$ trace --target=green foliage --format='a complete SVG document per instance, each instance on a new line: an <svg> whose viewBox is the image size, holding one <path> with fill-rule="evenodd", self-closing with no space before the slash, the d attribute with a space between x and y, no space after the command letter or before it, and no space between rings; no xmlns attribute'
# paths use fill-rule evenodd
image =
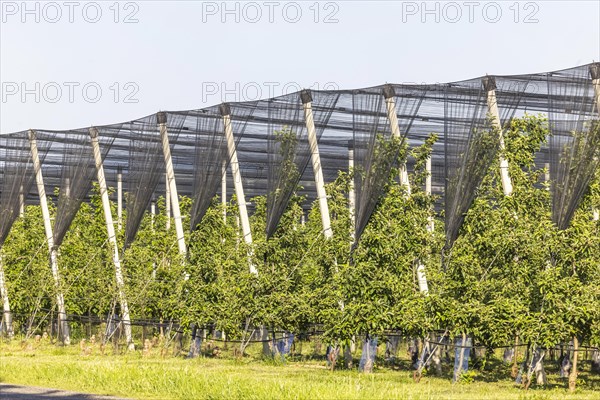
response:
<svg viewBox="0 0 600 400"><path fill-rule="evenodd" d="M179 256L173 224L168 230L164 198L158 198L156 215L145 214L135 241L123 252L123 229L117 231L127 295L132 318L180 322L187 331L191 324L213 325L234 340L247 339L252 327L261 326L300 333L314 323L323 326L325 342L348 342L355 334L377 335L383 339L390 328L413 338L437 330L449 330L451 337L466 333L487 347L510 345L517 334L522 342L550 346L577 336L588 344L600 344L600 223L591 219L592 209L600 207L600 172L596 177L567 230L559 230L552 222L548 184L542 181L546 171L535 166L535 156L549 135L546 121L541 117L528 115L513 120L504 129L505 151L514 190L512 196L503 196L497 160L488 168L469 211L448 259L442 267L441 253L445 242L443 216L434 213L439 200L425 192L426 165L438 136L433 134L413 150L400 141L379 139L375 151L399 157L382 157L386 162L412 160L411 195L398 182L398 164L381 164L380 169L391 168L384 191L359 241L353 244L348 198L354 177L367 176L365 171L342 172L326 187L333 237L324 238L318 200L310 204L291 187L291 198L274 234L266 239L267 196L251 199L253 246L246 245L237 220L238 208L235 196L224 207L217 196L196 230L186 234L187 258ZM105 316L119 309L111 249L107 242L100 197L96 186L89 203L83 203L59 251L60 284L56 287L48 263L48 255L39 206L28 206L24 216L16 221L2 250L8 291L16 323L24 328L55 308L57 291L64 293L68 314ZM287 127L277 132L286 182L296 181L298 172L293 161L298 138ZM420 292L417 277L421 265L429 285L428 293ZM181 197L182 214L186 219L192 200ZM497 144L495 129L478 138ZM482 167L476 155L470 159L472 168ZM258 270L258 275L250 274L250 264ZM110 203L115 216L117 205Z"/></svg>

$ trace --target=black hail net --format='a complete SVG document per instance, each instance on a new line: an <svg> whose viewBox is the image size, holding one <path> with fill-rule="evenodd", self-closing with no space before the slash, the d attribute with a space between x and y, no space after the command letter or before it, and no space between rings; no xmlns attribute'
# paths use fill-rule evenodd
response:
<svg viewBox="0 0 600 400"><path fill-rule="evenodd" d="M433 193L437 196L436 209L446 209L449 244L455 239L465 211L474 197L478 172L469 171L471 153L477 153L469 143L476 142L485 123L486 106L485 91L481 91L481 81L477 80L429 86L414 119L403 118L404 112L397 110L400 124L410 123L410 129L400 128L410 148L420 145L431 132L442 134L433 149L432 160ZM538 165L550 162L553 181L561 183L562 187L556 186L551 193L557 198L555 209L574 209L575 205L565 193L575 193L586 187L585 181L570 178L586 174L569 172L568 181L556 176L565 174L558 170L560 155L565 143L580 143L575 147L589 150L593 135L582 138L571 136L570 132L595 132L589 118L598 118L591 111L592 95L588 65L556 72L496 77L498 105L502 124L509 122L511 116L520 116L526 113L550 113L553 146L543 147L536 157ZM296 185L273 168L285 158L277 149L278 144L272 142L274 130L283 126L274 127L269 115L287 113L290 106L283 98L231 104L239 163L246 199L275 192L282 194L302 185L300 193L307 196L309 202L315 198L314 177L310 168L299 168L300 179ZM197 138L202 129L198 120L204 112L220 115L218 106L192 111L168 112L168 118L179 122L169 124L169 134L179 195L212 198L217 190L221 172L220 166L206 173L212 178L203 177L198 152L216 156L205 142ZM348 144L354 139L353 90L327 91L328 96L340 96L333 106L320 105L315 91L313 105L319 139L320 158L325 181L329 182L348 167ZM145 140L134 134L127 123L98 128L100 145L104 158L104 166L108 187L115 187L118 169L122 170L127 180L131 142ZM53 144L47 160L43 163L45 184L49 188L58 188L65 194L62 172L64 148ZM270 230L276 225L277 209L287 204L286 196L279 195L269 208ZM2 161L2 179L10 181L15 169L5 157ZM12 196L17 202L19 191L11 193L8 182L2 184L3 205ZM299 140L296 150L287 157L293 164L303 166ZM395 85L397 108L405 97L397 89L404 87L416 90L420 85ZM6 149L7 138L28 139L25 132L3 135L2 140ZM574 160L584 159L576 165L583 164L590 153L578 152ZM63 143L65 133L56 133L56 137L48 140ZM577 102L584 98L585 112L577 112ZM582 91L587 86L587 96L574 96L573 91ZM164 191L164 179L160 179L155 191ZM34 191L27 198L29 205L36 200ZM229 191L233 188L231 176L227 176ZM372 196L377 197L377 184L373 184ZM157 133L157 127L152 127L150 138ZM598 168L592 156L590 168ZM295 117L286 118L282 116L282 120L298 121ZM317 120L330 112L331 118ZM72 193L77 184L69 182ZM211 183L200 189L203 180ZM156 175L164 177L164 172L159 169ZM410 158L407 166L410 172L412 167ZM206 207L198 205L196 212ZM25 142L26 155L29 149ZM127 187L133 186L125 180ZM142 209L148 206L142 202Z"/></svg>
<svg viewBox="0 0 600 400"><path fill-rule="evenodd" d="M29 192L34 181L33 167L31 160L29 142L27 138L27 132L20 132L10 136L0 136L0 153L2 157L0 161L1 178L0 185L0 246L3 245L15 220L18 218L20 209L21 199L21 193L25 198Z"/></svg>
<svg viewBox="0 0 600 400"><path fill-rule="evenodd" d="M126 202L127 217L125 227L125 247L131 244L134 240L145 212L150 204L158 183L165 174L165 167L162 146L157 119L157 115L152 115L125 125L130 137L129 156L129 163L126 176L127 185ZM167 125L167 133L171 135L170 129Z"/></svg>
<svg viewBox="0 0 600 400"><path fill-rule="evenodd" d="M480 78L455 84L448 84L446 88L445 105L445 125L444 140L446 165L445 170L446 183L445 188L445 214L446 252L450 249L457 238L466 214L475 198L477 189L481 183L497 153L499 146L499 134L490 125L486 117L487 111L486 96Z"/></svg>
<svg viewBox="0 0 600 400"><path fill-rule="evenodd" d="M75 130L56 134L56 142L60 145L56 150L53 145L52 151L62 159L62 164L60 170L60 181L56 182L59 188L58 201L53 229L54 245L58 248L62 243L64 238L82 203L87 197L96 175L96 171L88 130ZM48 166L51 157L50 155L45 159ZM51 179L51 174L46 180ZM62 151L62 157L59 156Z"/></svg>
<svg viewBox="0 0 600 400"><path fill-rule="evenodd" d="M190 219L190 230L195 230L205 214L218 190L229 163L226 140L224 130L223 119L217 108L198 113L194 117L196 124L195 158L194 179L192 187L192 209Z"/></svg>
<svg viewBox="0 0 600 400"><path fill-rule="evenodd" d="M485 77L482 81L496 88L496 98L499 111L500 123L503 128L509 125L513 118L523 116L526 111L524 108L526 104L525 99L527 91L538 92L544 88L538 86L532 77L526 76L510 78L500 76L498 77Z"/></svg>
<svg viewBox="0 0 600 400"><path fill-rule="evenodd" d="M559 229L566 229L569 225L571 220L599 166L600 152L600 125L592 79L600 79L600 62L589 66L585 66L555 73L548 74L548 78L550 111L549 115L551 135L550 144L550 167L553 221Z"/></svg>
<svg viewBox="0 0 600 400"><path fill-rule="evenodd" d="M444 106L445 98L445 85L424 85L417 87L411 85L406 90L418 91L416 95L423 97L419 102L419 106L415 113L414 118L405 118L406 124L410 124L408 128L400 128L407 131L406 139L410 149L413 149L424 144L431 134L435 134L437 139L432 148L431 159L432 169L431 167L432 195L436 198L435 209L439 212L443 207L445 183L445 161L444 140L445 110ZM402 87L395 86L397 93L401 93ZM408 167L409 173L411 170L411 161L409 158Z"/></svg>
<svg viewBox="0 0 600 400"><path fill-rule="evenodd" d="M290 199L296 190L299 182L311 158L311 151L308 139L308 130L306 126L304 107L299 92L266 101L268 112L267 138L268 146L267 201L266 231L267 237L271 237L275 232L279 222L288 205ZM339 96L333 92L306 92L310 97L317 140L319 140L328 122Z"/></svg>
<svg viewBox="0 0 600 400"><path fill-rule="evenodd" d="M255 189L265 179L264 175L266 164L266 148L265 131L266 133L265 119L260 115L261 111L258 102L254 102L224 104L218 107L220 115L225 114L229 112L235 147L238 158L238 165L240 172L246 203L253 197L252 193L256 195L264 193L263 189ZM233 153L228 148L227 155L227 161L230 165ZM231 183L235 184L232 178Z"/></svg>
<svg viewBox="0 0 600 400"><path fill-rule="evenodd" d="M389 85L366 90L355 91L353 95L353 136L355 171L354 178L356 198L355 223L355 240L358 242L381 196L389 177L390 172L395 163L398 156L398 146L390 146L392 139L392 130L389 119L384 92L394 100L400 133L399 142L404 142L422 102L424 91L400 86L393 87Z"/></svg>

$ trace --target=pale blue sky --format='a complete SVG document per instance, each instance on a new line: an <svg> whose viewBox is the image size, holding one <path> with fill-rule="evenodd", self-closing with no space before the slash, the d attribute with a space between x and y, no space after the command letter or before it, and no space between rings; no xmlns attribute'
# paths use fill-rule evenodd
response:
<svg viewBox="0 0 600 400"><path fill-rule="evenodd" d="M422 2L371 1L303 2L255 2L249 6L241 2L228 4L231 14L222 15L222 2L160 1L113 2L75 2L72 15L73 23L69 22L69 6L60 0L50 7L43 2L29 2L30 14L25 13L20 2L3 1L0 37L0 79L3 91L0 106L0 131L4 133L31 128L63 129L105 124L129 120L161 110L192 109L218 103L222 100L249 100L303 87L356 88L390 82L446 82L490 74L514 74L554 70L600 60L600 1L474 2L428 3L429 14L424 13ZM94 19L97 7L103 12L97 23L87 22ZM136 23L124 23L125 16L132 13ZM126 94L131 94L136 103L126 102ZM103 92L93 104L97 87ZM87 83L88 98L84 98L83 87ZM31 91L23 99L23 88ZM329 14L332 23L323 22ZM73 91L70 100L69 84Z"/></svg>

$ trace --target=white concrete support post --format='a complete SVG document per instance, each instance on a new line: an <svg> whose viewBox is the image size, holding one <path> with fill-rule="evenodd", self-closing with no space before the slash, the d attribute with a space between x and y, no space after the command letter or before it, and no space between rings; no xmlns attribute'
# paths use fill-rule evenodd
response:
<svg viewBox="0 0 600 400"><path fill-rule="evenodd" d="M550 184L551 186L550 177L550 163L545 163L544 166L545 166L545 170L544 177L545 181L548 185L546 189L549 191L550 191Z"/></svg>
<svg viewBox="0 0 600 400"><path fill-rule="evenodd" d="M394 138L400 138L401 136L397 114L395 102L395 92L393 86L388 84L383 89L383 95L385 100L388 120L390 124L391 131ZM399 174L400 184L405 186L409 197L411 194L411 188L407 170L405 162L400 166L400 170Z"/></svg>
<svg viewBox="0 0 600 400"><path fill-rule="evenodd" d="M227 174L226 176L227 170L227 161L223 159L222 164L222 169L221 192L221 202L223 210L222 209L223 215L223 221L226 225L227 213L226 207L227 203Z"/></svg>
<svg viewBox="0 0 600 400"><path fill-rule="evenodd" d="M154 226L155 222L156 208L156 204L155 200L151 200L151 227L153 234L155 231ZM157 264L154 260L153 263L152 278L155 279L156 277Z"/></svg>
<svg viewBox="0 0 600 400"><path fill-rule="evenodd" d="M172 160L167 128L167 115L163 112L159 112L157 115L157 121L161 138L166 169L167 186L170 194L170 201L172 208L173 215L179 252L180 255L185 256L187 252L185 241L181 215L173 165Z"/></svg>
<svg viewBox="0 0 600 400"><path fill-rule="evenodd" d="M348 199L351 235L351 246L353 246L355 241L355 211L356 199L354 183L354 178L352 175L349 184L349 188ZM349 140L348 145L348 162L349 174L353 175L354 165L354 142Z"/></svg>
<svg viewBox="0 0 600 400"><path fill-rule="evenodd" d="M329 240L333 235L331 225L324 180L320 158L317 138L312 109L312 96L310 90L303 90L300 95L304 110L305 122L307 130L309 144L317 194L318 197L324 237Z"/></svg>
<svg viewBox="0 0 600 400"><path fill-rule="evenodd" d="M92 146L101 198L107 231L109 245L113 248L113 262L115 269L115 276L117 285L119 300L121 307L124 329L129 351L133 351L135 347L132 336L130 316L127 299L124 290L124 282L114 225L102 160L98 136L98 132L96 128L90 128L89 132Z"/></svg>
<svg viewBox="0 0 600 400"><path fill-rule="evenodd" d="M49 253L49 258L51 269L57 292L56 292L58 312L59 327L63 342L68 346L70 343L70 332L64 302L64 297L60 287L60 275L58 267L58 254L54 244L53 234L43 177L39 155L37 147L36 134L33 130L29 130L29 139L32 159L33 163L43 220Z"/></svg>
<svg viewBox="0 0 600 400"><path fill-rule="evenodd" d="M592 83L594 88L595 98L596 111L600 114L600 63L595 63L590 66L590 74L592 79ZM599 210L595 208L593 211L593 220L597 222L600 218L600 214Z"/></svg>
<svg viewBox="0 0 600 400"><path fill-rule="evenodd" d="M240 229L240 216L238 215L235 216L236 224L236 250L240 249L239 248L240 242L240 237L239 233ZM252 267L250 268L251 272L253 270ZM252 264L251 262L250 264Z"/></svg>
<svg viewBox="0 0 600 400"><path fill-rule="evenodd" d="M426 171L427 173L425 189L426 194L429 198L432 194L432 164L431 155L426 161ZM429 232L433 232L434 230L434 220L432 215L431 214L428 218L428 228Z"/></svg>
<svg viewBox="0 0 600 400"><path fill-rule="evenodd" d="M117 216L118 222L117 220L119 232L122 228L122 218L123 202L122 204L123 196L122 175L122 171L120 167L119 167L117 171Z"/></svg>
<svg viewBox="0 0 600 400"><path fill-rule="evenodd" d="M428 292L428 284L423 263L419 259L417 269L417 279L419 287L420 292L426 295ZM425 192L427 196L431 196L432 192L431 163L431 156L426 161L426 169L427 175L425 183ZM430 232L434 232L434 220L432 215L428 216L427 230Z"/></svg>
<svg viewBox="0 0 600 400"><path fill-rule="evenodd" d="M492 124L499 131L500 156L499 154L501 180L503 191L505 196L510 196L513 191L513 187L511 179L509 175L509 164L503 153L505 149L504 139L497 102L496 93L496 85L495 78L491 76L487 76L482 79L483 87L487 94L488 113L492 118Z"/></svg>
<svg viewBox="0 0 600 400"><path fill-rule="evenodd" d="M22 218L24 217L25 205L25 199L24 188L22 184L20 185L19 194L19 217Z"/></svg>
<svg viewBox="0 0 600 400"><path fill-rule="evenodd" d="M165 205L166 223L165 227L167 231L170 230L171 226L171 191L170 191L168 175L165 172Z"/></svg>
<svg viewBox="0 0 600 400"><path fill-rule="evenodd" d="M239 218L242 230L243 238L249 249L248 255L249 261L249 268L251 273L257 275L258 271L252 261L252 243L253 243L246 203L242 180L237 153L236 146L233 134L233 128L231 118L231 110L229 105L225 103L218 107L223 118L224 132L227 143L228 153L229 159L239 211Z"/></svg>
<svg viewBox="0 0 600 400"><path fill-rule="evenodd" d="M67 177L65 179L65 195L68 199L70 196L70 192L71 186L70 179L71 178Z"/></svg>
<svg viewBox="0 0 600 400"><path fill-rule="evenodd" d="M419 260L416 262L418 263L417 268L417 279L419 288L419 292L425 295L429 294L428 293L428 283L425 272L425 267L422 262Z"/></svg>
<svg viewBox="0 0 600 400"><path fill-rule="evenodd" d="M4 331L6 332L8 338L11 339L14 335L13 325L12 320L12 314L10 309L10 305L8 293L6 285L4 270L3 255L0 248L0 296L2 297L3 309L3 317L2 319L4 327Z"/></svg>
<svg viewBox="0 0 600 400"><path fill-rule="evenodd" d="M151 206L151 228L154 232L154 226L156 211L156 202L153 200L152 199Z"/></svg>

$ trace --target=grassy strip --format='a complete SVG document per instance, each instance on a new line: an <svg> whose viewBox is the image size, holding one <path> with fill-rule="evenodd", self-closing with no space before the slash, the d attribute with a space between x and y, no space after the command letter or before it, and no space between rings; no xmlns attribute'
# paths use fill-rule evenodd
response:
<svg viewBox="0 0 600 400"><path fill-rule="evenodd" d="M548 389L535 388L526 392L515 387L507 375L490 382L490 376L476 375L472 383L452 385L447 378L424 377L418 385L412 381L410 371L396 371L382 368L370 375L360 374L355 370L330 372L323 367L324 363L315 361L292 362L282 365L250 358L236 359L199 358L191 361L173 357L165 358L155 354L144 356L140 352L124 355L81 355L76 347L62 348L49 345L23 350L14 345L0 345L0 382L39 386L143 399L390 399L597 399L598 393L593 385L588 385L574 393L570 393L562 386Z"/></svg>

